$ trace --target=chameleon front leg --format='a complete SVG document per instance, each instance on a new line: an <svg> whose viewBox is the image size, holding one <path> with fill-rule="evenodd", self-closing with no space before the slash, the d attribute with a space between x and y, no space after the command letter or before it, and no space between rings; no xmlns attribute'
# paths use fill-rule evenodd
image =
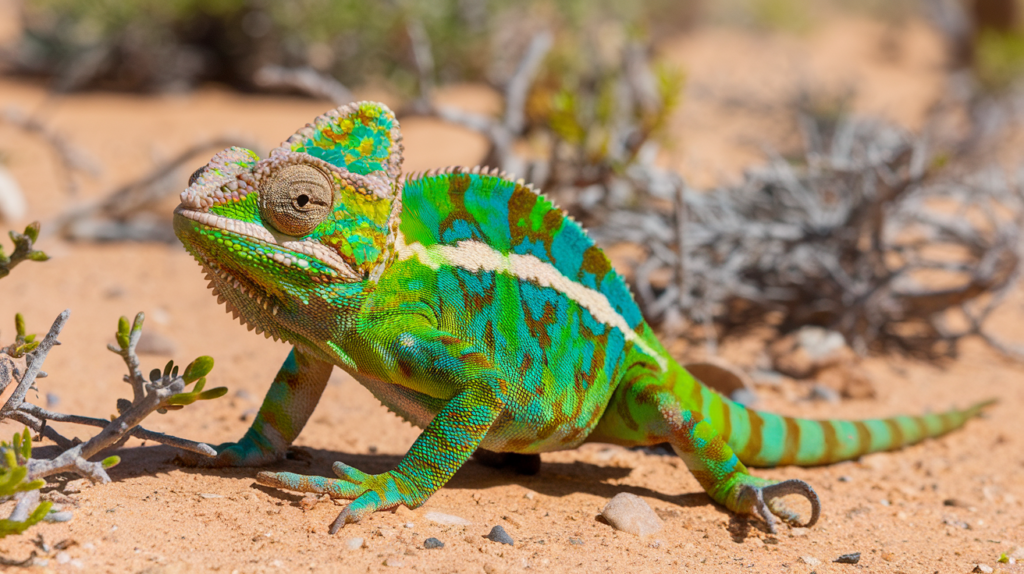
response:
<svg viewBox="0 0 1024 574"><path fill-rule="evenodd" d="M253 423L241 440L216 446L218 456L211 458L196 455L178 458L187 465L209 467L263 466L283 458L288 448L300 433L314 410L325 388L333 368L331 363L318 360L294 347L278 372Z"/></svg>
<svg viewBox="0 0 1024 574"><path fill-rule="evenodd" d="M410 508L418 507L445 484L474 452L504 407L506 383L487 357L475 344L463 341L447 333L427 327L412 332L407 331L390 335L381 367L386 373L402 373L391 382L441 401L443 406L395 469L376 475L367 474L338 461L332 468L339 478L335 479L286 473L260 472L256 479L261 484L305 492L324 493L336 498L353 499L332 524L329 532L334 534L347 523L355 522L374 511L392 509L403 503Z"/></svg>
<svg viewBox="0 0 1024 574"><path fill-rule="evenodd" d="M764 519L770 531L775 533L776 516L788 522L796 522L799 517L782 503L781 497L792 494L804 496L811 503L812 514L805 526L812 526L820 515L820 501L811 486L801 480L774 481L753 476L717 431L699 412L682 409L679 400L662 378L646 368L639 368L639 374L631 378L627 376L617 389L602 418L588 440L633 445L646 445L669 442L707 493L718 503L737 513L757 514Z"/></svg>

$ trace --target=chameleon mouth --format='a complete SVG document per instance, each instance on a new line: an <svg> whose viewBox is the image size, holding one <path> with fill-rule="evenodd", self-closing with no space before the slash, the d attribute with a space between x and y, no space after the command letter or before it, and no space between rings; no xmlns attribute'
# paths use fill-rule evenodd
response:
<svg viewBox="0 0 1024 574"><path fill-rule="evenodd" d="M212 229L216 229L244 237L271 249L265 255L269 258L286 267L307 272L315 280L321 281L325 279L336 278L345 281L358 281L364 278L354 270L332 249L314 241L291 240L286 236L279 238L262 226L255 223L239 221L204 211L195 210L181 204L174 211L175 216L191 220ZM328 273L317 272L309 263L310 258L327 268Z"/></svg>

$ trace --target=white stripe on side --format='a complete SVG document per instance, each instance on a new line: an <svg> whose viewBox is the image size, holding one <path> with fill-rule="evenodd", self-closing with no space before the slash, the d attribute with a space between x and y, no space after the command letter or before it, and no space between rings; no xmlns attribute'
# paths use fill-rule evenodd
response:
<svg viewBox="0 0 1024 574"><path fill-rule="evenodd" d="M565 276L555 267L534 256L514 254L505 255L490 246L478 241L462 241L455 245L432 245L427 247L418 242L409 245L405 243L403 234L399 232L396 238L396 251L400 261L416 256L421 263L435 270L444 265L451 265L475 272L479 271L504 272L523 280L533 281L542 286L551 288L565 295L585 308L600 322L620 330L628 341L632 342L646 354L653 358L663 370L667 370L667 359L655 350L634 331L630 328L626 320L615 310L606 296L598 291L589 288Z"/></svg>

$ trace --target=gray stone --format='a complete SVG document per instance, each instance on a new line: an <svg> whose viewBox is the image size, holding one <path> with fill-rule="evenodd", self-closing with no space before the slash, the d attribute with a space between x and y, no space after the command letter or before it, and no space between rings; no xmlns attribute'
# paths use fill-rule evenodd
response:
<svg viewBox="0 0 1024 574"><path fill-rule="evenodd" d="M490 540L498 543L510 545L514 545L514 541L510 535L506 532L501 525L494 526L486 537Z"/></svg>
<svg viewBox="0 0 1024 574"><path fill-rule="evenodd" d="M433 511L425 513L424 516L426 519L439 524L463 526L472 524L471 522L463 518L456 516Z"/></svg>
<svg viewBox="0 0 1024 574"><path fill-rule="evenodd" d="M640 536L647 536L662 529L663 523L647 503L638 496L628 493L619 493L609 501L601 511L602 517L612 526L618 530Z"/></svg>
<svg viewBox="0 0 1024 574"><path fill-rule="evenodd" d="M433 537L429 537L424 541L423 546L426 549L439 549L444 547L444 543L438 539Z"/></svg>

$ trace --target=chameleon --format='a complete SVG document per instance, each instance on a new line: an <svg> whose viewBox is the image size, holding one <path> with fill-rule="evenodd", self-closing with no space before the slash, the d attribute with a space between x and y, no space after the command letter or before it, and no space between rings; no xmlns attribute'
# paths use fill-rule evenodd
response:
<svg viewBox="0 0 1024 574"><path fill-rule="evenodd" d="M747 408L704 386L673 359L642 316L626 282L585 230L534 188L496 169L451 167L404 175L402 136L396 116L381 103L359 102L328 111L292 135L264 159L238 146L221 151L192 175L172 218L176 235L205 271L214 295L247 328L293 345L250 428L239 441L218 445L216 456L184 458L184 463L212 467L268 465L281 459L308 421L336 365L354 377L390 410L423 431L394 469L371 475L337 461L333 478L261 470L255 480L264 485L351 500L329 527L330 534L376 511L421 505L476 453L508 453L534 460L542 453L598 442L634 447L668 442L712 500L731 511L759 516L773 533L779 520L800 525L800 515L786 507L782 497L795 494L810 501L809 527L818 520L822 508L814 489L803 480L772 481L751 474L747 466L822 465L904 446L960 428L990 402L937 414L854 421L791 418Z"/></svg>

